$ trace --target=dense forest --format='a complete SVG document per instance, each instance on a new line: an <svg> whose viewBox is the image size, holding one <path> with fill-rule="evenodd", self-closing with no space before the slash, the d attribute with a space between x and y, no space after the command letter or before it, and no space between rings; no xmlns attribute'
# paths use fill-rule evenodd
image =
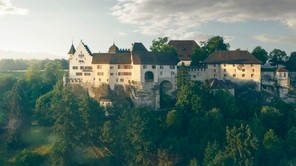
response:
<svg viewBox="0 0 296 166"><path fill-rule="evenodd" d="M226 91L211 91L208 84L191 82L188 74L184 67L180 68L177 75L177 86L176 99L167 98L162 100L163 109L158 111L148 108L133 108L127 105L116 105L102 109L97 102L88 96L77 94L68 86L63 86L62 82L63 68L60 61L50 61L45 66L44 70L40 71L36 65L31 65L24 76L17 77L6 75L0 76L0 164L5 165L20 165L24 166L45 165L156 165L164 166L177 165L296 165L296 109L295 104L287 104L279 100L269 104L262 102L260 92L251 89L252 84L237 88L235 98Z"/></svg>
<svg viewBox="0 0 296 166"><path fill-rule="evenodd" d="M162 166L185 165L195 166L200 165L296 165L296 103L288 104L278 99L271 103L265 103L260 92L256 91L253 84L237 86L235 97L225 90L212 91L207 81L203 83L191 81L187 71L183 65L179 68L177 76L177 89L175 99L163 94L160 101L161 110L155 110L151 108L134 108L129 105L115 105L105 108L100 107L97 101L82 93L78 93L70 86L63 85L62 77L68 65L66 60L45 60L41 61L27 60L10 60L6 59L0 61L0 70L27 70L24 74L15 75L8 72L0 75L0 165L32 166L37 165L131 165L157 165ZM263 62L270 61L273 65L284 64L291 70L295 69L296 52L290 54L289 60L283 51L276 49L269 54L258 45L251 53ZM200 47L196 48L192 58L192 65L197 65L214 50L228 50L230 46L218 36L201 43ZM176 51L167 46L168 37L153 41L152 51Z"/></svg>

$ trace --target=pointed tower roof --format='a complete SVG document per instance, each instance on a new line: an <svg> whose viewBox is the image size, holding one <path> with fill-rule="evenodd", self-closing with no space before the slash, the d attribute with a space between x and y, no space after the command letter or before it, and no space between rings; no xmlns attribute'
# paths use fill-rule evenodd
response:
<svg viewBox="0 0 296 166"><path fill-rule="evenodd" d="M115 53L119 52L119 49L115 44L114 42L113 44L109 49L108 53Z"/></svg>
<svg viewBox="0 0 296 166"><path fill-rule="evenodd" d="M71 55L75 54L76 51L74 45L72 44L70 49L68 53L69 54L73 54Z"/></svg>

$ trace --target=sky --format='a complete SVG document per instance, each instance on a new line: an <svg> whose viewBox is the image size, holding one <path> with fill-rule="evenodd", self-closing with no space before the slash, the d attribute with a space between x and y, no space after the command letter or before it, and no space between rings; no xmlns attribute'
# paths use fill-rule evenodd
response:
<svg viewBox="0 0 296 166"><path fill-rule="evenodd" d="M32 58L41 59L67 58L67 54L72 43L76 46L82 41L89 46L92 52L107 52L109 47L114 43L120 48L130 48L133 42L142 42L148 49L153 41L151 40L161 37L167 36L172 40L194 40L198 43L207 40L211 37L217 35L223 36L226 42L230 44L230 49L238 49L251 51L257 46L261 46L269 52L276 48L283 50L289 55L292 51L296 51L296 0L290 0L180 0L0 0L0 59L7 58L19 59L18 58L28 59Z"/></svg>

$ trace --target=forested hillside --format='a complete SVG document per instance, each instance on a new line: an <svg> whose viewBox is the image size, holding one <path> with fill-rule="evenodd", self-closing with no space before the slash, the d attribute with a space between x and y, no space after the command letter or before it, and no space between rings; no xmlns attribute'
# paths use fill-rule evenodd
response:
<svg viewBox="0 0 296 166"><path fill-rule="evenodd" d="M101 108L97 102L88 96L82 96L73 92L71 88L62 84L62 64L56 60L46 64L42 73L35 65L31 66L23 77L0 76L0 164L5 165L20 165L24 166L47 165L181 165L296 165L296 107L292 104L287 104L279 100L269 105L262 102L260 93L247 86L238 88L235 97L224 91L211 92L207 83L199 83L191 82L187 71L181 67L177 76L177 87L176 100L167 99L163 100L163 109L158 111L148 108L133 108L129 106L121 105L105 108Z"/></svg>

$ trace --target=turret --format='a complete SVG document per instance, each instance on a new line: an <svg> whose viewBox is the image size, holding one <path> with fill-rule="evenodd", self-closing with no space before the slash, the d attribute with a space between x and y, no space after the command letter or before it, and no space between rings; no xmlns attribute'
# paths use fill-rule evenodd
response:
<svg viewBox="0 0 296 166"><path fill-rule="evenodd" d="M70 59L71 59L73 55L74 55L76 51L74 45L72 44L70 49L68 53Z"/></svg>

